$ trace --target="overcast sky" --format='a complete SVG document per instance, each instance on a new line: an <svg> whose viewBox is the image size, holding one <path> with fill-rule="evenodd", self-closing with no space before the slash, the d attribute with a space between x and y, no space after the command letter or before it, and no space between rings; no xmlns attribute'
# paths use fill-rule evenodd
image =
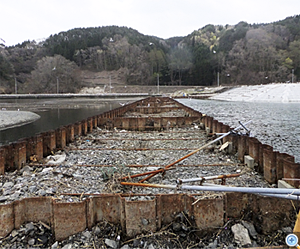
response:
<svg viewBox="0 0 300 249"><path fill-rule="evenodd" d="M156 36L162 38L167 38L177 36L185 36L198 29L208 24L233 25L241 21L245 21L251 24L256 23L268 23L284 19L289 16L300 14L300 0L182 0L67 0L0 0L0 37L5 41L5 45L9 46L17 44L27 40L37 40L48 37L52 34L55 34L75 28L84 27L95 27L113 25L130 27L137 30L143 34Z"/></svg>

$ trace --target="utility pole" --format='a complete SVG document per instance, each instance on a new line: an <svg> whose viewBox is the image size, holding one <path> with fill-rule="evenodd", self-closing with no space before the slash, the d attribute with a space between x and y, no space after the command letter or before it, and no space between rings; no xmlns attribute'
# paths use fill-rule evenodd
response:
<svg viewBox="0 0 300 249"><path fill-rule="evenodd" d="M59 92L59 78L57 76L57 95Z"/></svg>
<svg viewBox="0 0 300 249"><path fill-rule="evenodd" d="M157 89L159 95L159 73L157 73Z"/></svg>
<svg viewBox="0 0 300 249"><path fill-rule="evenodd" d="M110 94L111 92L111 87L112 89L111 84L111 74L109 77L110 90Z"/></svg>
<svg viewBox="0 0 300 249"><path fill-rule="evenodd" d="M15 94L17 94L18 93L17 88L17 82L16 77L14 77L15 81Z"/></svg>

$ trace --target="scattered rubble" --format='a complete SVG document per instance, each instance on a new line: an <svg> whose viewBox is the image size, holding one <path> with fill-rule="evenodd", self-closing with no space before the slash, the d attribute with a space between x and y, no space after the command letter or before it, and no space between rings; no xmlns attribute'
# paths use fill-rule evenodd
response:
<svg viewBox="0 0 300 249"><path fill-rule="evenodd" d="M86 136L79 137L63 151L59 151L54 155L48 156L42 164L32 162L19 171L9 172L0 177L0 203L8 203L25 197L44 196L52 196L62 201L79 201L78 197L65 195L69 193L86 194L115 193L125 193L129 192L137 194L156 194L169 193L173 191L168 189L158 189L131 187L124 187L120 185L118 179L124 176L132 175L159 169L182 157L206 143L207 138L200 129L173 129L167 132L150 132L112 131L99 129ZM258 173L237 161L234 156L219 151L220 144L216 146L209 148L183 160L173 167L165 175L159 174L151 179L148 183L165 184L176 184L177 179L183 179L240 173L239 177L226 179L226 183L230 185L249 187L253 186L260 187L267 187L268 185ZM220 183L222 179L214 179L210 183Z"/></svg>
<svg viewBox="0 0 300 249"><path fill-rule="evenodd" d="M31 162L19 171L10 172L0 177L0 204L6 204L22 198L36 196L51 196L58 201L69 202L77 202L91 196L103 193L129 193L136 194L131 197L125 197L131 200L149 200L156 194L185 192L181 190L175 190L155 188L130 187L120 185L120 178L161 168L205 144L211 139L196 125L188 128L176 128L165 131L158 131L134 132L116 129L112 131L98 128L88 135L79 137L63 151L59 151L48 157L41 163ZM54 241L51 231L51 227L43 223L26 223L19 230L15 230L8 236L0 240L1 248L127 248L234 248L240 246L258 246L283 245L286 234L292 230L293 224L289 227L284 228L272 236L261 236L246 215L244 220L228 220L224 227L220 227L218 232L201 235L194 224L194 217L190 217L182 211L171 224L154 233L144 233L132 239L125 236L122 232L121 227L103 221L92 228L70 237L66 240L60 242ZM149 183L162 184L176 184L176 180L239 173L240 177L226 178L226 185L249 187L270 187L258 173L237 161L236 157L219 150L221 144L217 143L211 147L185 159L163 174L159 174L149 180ZM190 191L189 194L196 194L196 198L214 198L223 194L217 193ZM249 233L249 239L243 241L237 236L234 227ZM223 179L212 179L209 183L221 184Z"/></svg>
<svg viewBox="0 0 300 249"><path fill-rule="evenodd" d="M2 249L17 248L47 248L51 249L92 248L120 248L124 249L141 248L151 249L154 248L202 248L209 249L224 248L257 247L284 245L285 238L291 231L292 227L286 227L274 234L269 236L262 236L255 231L253 224L246 222L253 228L245 227L243 224L247 221L233 220L228 220L227 223L216 232L204 235L199 233L193 225L193 218L182 212L177 215L174 222L154 233L145 233L133 238L128 238L122 234L121 226L117 226L105 221L99 223L90 230L86 230L80 233L71 236L67 239L61 242L55 241L53 239L50 227L41 222L37 223L30 223L24 224L19 230L13 230L9 236L0 240L0 244ZM253 237L253 231L257 234ZM241 234L241 230L246 236Z"/></svg>

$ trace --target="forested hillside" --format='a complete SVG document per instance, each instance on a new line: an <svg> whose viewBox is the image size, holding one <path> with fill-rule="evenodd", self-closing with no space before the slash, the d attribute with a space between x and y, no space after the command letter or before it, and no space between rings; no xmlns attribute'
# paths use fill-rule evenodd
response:
<svg viewBox="0 0 300 249"><path fill-rule="evenodd" d="M264 83L295 81L300 78L300 14L284 20L268 24L249 24L245 22L241 22L233 26L208 25L184 37L174 37L166 40L156 37L144 35L131 28L114 26L87 28L78 28L52 35L43 42L27 41L12 47L6 47L4 43L0 45L0 93L9 93L17 91L24 93L33 93L40 92L53 93L57 91L57 81L60 85L59 92L77 92L81 87L81 70L87 70L95 72L108 71L116 71L120 69L125 72L124 83L128 84L149 85L155 85L159 76L160 85L198 85L209 86L216 85L219 78L219 83L224 85L251 84L266 84Z"/></svg>

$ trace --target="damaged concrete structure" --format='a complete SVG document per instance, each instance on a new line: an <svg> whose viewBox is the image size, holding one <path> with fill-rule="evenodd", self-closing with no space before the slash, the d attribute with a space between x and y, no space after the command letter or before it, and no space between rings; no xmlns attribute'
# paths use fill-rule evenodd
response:
<svg viewBox="0 0 300 249"><path fill-rule="evenodd" d="M152 195L150 200L134 201L125 198L133 194L106 194L90 195L82 201L69 203L65 202L59 202L51 197L42 197L26 198L6 204L0 205L0 237L5 237L14 229L27 222L43 222L51 227L56 240L62 240L73 234L82 231L86 228L90 228L98 222L104 219L114 224L121 224L122 228L130 238L144 231L153 232L170 223L178 213L183 212L194 217L195 226L204 233L223 226L228 218L241 218L246 213L251 213L251 219L259 224L260 229L263 234L271 233L288 224L296 202L280 198L258 196L253 194L228 193L221 197L198 200L195 195L183 194L166 194ZM63 150L80 136L84 136L91 132L98 127L112 130L119 129L134 131L158 131L197 124L211 135L229 132L232 128L212 118L183 105L172 99L163 97L150 97L102 114L50 131L0 147L0 174L11 171L20 170L30 161L40 161L45 157L58 150ZM254 167L264 178L270 184L277 183L278 180L284 179L295 188L299 188L299 182L292 180L300 178L300 165L296 163L293 156L275 151L271 146L263 144L255 138L244 135L232 134L222 139L223 143L228 142L232 145L231 153L236 154L240 161L244 162L245 155L251 157L254 161Z"/></svg>

